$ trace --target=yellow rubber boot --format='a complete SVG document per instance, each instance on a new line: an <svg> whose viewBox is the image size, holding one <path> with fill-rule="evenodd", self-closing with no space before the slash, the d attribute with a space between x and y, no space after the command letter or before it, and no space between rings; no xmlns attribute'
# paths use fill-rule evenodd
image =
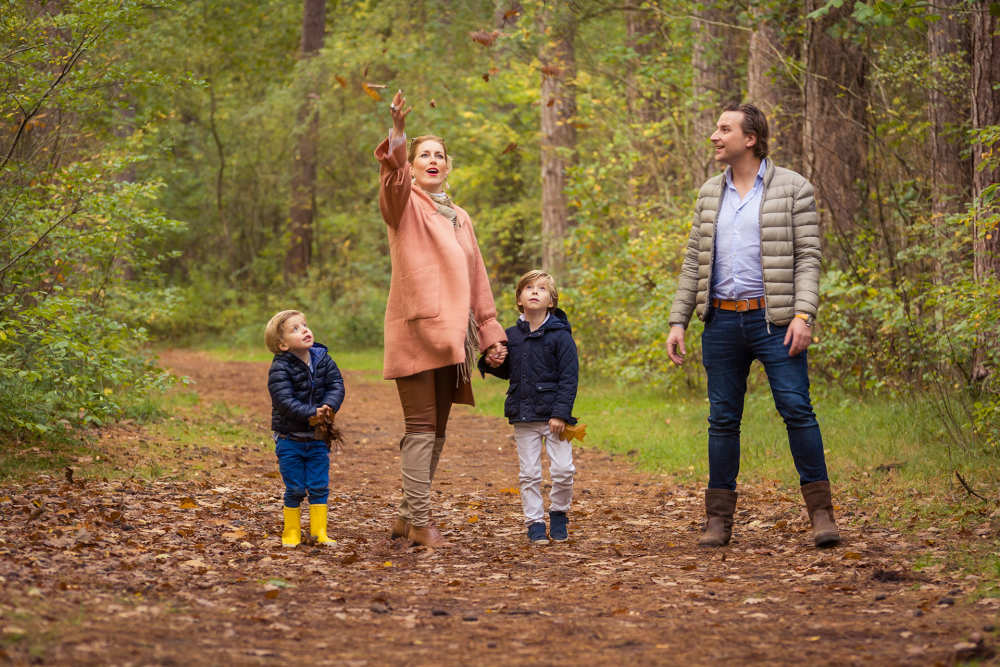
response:
<svg viewBox="0 0 1000 667"><path fill-rule="evenodd" d="M291 548L299 545L301 541L300 533L301 529L300 511L298 507L295 508L283 507L284 521L284 527L282 535L282 546Z"/></svg>
<svg viewBox="0 0 1000 667"><path fill-rule="evenodd" d="M328 506L325 504L310 504L310 533L317 544L324 545L331 545L336 544L335 540L329 538L327 534L327 514Z"/></svg>

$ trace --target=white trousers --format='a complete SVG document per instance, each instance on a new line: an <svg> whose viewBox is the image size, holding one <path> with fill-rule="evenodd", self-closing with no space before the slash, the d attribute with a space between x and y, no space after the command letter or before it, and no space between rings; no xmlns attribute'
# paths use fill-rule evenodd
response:
<svg viewBox="0 0 1000 667"><path fill-rule="evenodd" d="M514 424L514 428L519 460L519 488L526 524L544 521L544 506L541 492L542 474L541 457L543 440L546 447L550 463L549 470L552 483L549 499L550 511L568 511L571 505L575 469L572 459L572 446L570 442L559 438L551 433L547 421Z"/></svg>

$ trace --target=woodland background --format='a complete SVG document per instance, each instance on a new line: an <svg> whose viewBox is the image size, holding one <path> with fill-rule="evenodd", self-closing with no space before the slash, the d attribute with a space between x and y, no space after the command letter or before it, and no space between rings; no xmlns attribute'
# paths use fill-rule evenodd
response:
<svg viewBox="0 0 1000 667"><path fill-rule="evenodd" d="M389 274L385 231L377 209L377 167L371 152L389 128L388 99L400 87L413 105L409 129L446 136L454 161L450 192L474 220L504 322L512 319L514 280L538 264L556 271L586 367L624 382L658 386L664 394L698 389L697 320L688 331L694 359L675 371L664 353L667 319L697 187L715 170L707 140L723 102L752 100L770 114L774 160L801 172L817 185L826 242L821 309L810 360L816 380L878 401L928 402L941 422L944 445L1000 454L1000 258L997 241L1000 122L1000 3L977 0L820 1L456 0L159 0L1 0L0 17L0 426L6 444L73 437L81 428L141 414L169 380L150 360L150 343L193 344L212 339L259 348L263 324L276 309L305 309L319 340L336 349L379 345Z"/></svg>

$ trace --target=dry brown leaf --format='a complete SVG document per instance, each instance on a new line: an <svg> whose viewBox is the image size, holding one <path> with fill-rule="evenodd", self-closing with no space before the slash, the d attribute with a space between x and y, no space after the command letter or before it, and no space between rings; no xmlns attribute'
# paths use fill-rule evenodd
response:
<svg viewBox="0 0 1000 667"><path fill-rule="evenodd" d="M369 84L365 82L362 82L362 88L365 93L375 101L381 101L382 97L378 91Z"/></svg>
<svg viewBox="0 0 1000 667"><path fill-rule="evenodd" d="M496 30L489 32L479 30L481 31L474 31L469 33L470 38L474 41L486 47L491 47L499 36L500 32Z"/></svg>
<svg viewBox="0 0 1000 667"><path fill-rule="evenodd" d="M194 499L190 497L183 497L179 502L178 506L182 509L193 509L198 507L198 506Z"/></svg>
<svg viewBox="0 0 1000 667"><path fill-rule="evenodd" d="M345 78L339 75L335 75L335 79L343 88L347 88L347 82Z"/></svg>

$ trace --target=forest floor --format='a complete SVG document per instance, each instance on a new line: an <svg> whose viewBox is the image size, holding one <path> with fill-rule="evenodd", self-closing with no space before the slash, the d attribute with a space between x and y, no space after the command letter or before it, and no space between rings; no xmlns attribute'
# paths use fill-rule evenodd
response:
<svg viewBox="0 0 1000 667"><path fill-rule="evenodd" d="M628 458L585 447L575 448L576 482L568 543L531 547L525 537L517 488L517 459L506 421L456 409L433 494L436 519L453 546L435 551L388 539L399 494L398 447L402 421L394 386L346 371L348 398L338 418L348 441L342 453L333 456L329 530L337 545L280 548L281 484L272 450L256 442L246 446L158 447L166 473L155 481L87 478L87 460L61 477L43 476L0 488L0 660L20 664L168 665L309 663L338 665L581 664L952 664L967 660L994 661L1000 598L974 596L976 576L940 568L915 568L915 560L936 541L960 537L901 533L877 524L856 499L835 498L845 543L832 549L814 549L801 499L773 486L742 487L734 539L726 549L702 550L695 545L704 512L701 489L635 471ZM265 430L270 410L265 384L267 363L223 362L189 351L166 351L163 365L192 379L199 395L234 406L233 421ZM143 426L123 425L104 430L99 449L125 466L149 445Z"/></svg>

